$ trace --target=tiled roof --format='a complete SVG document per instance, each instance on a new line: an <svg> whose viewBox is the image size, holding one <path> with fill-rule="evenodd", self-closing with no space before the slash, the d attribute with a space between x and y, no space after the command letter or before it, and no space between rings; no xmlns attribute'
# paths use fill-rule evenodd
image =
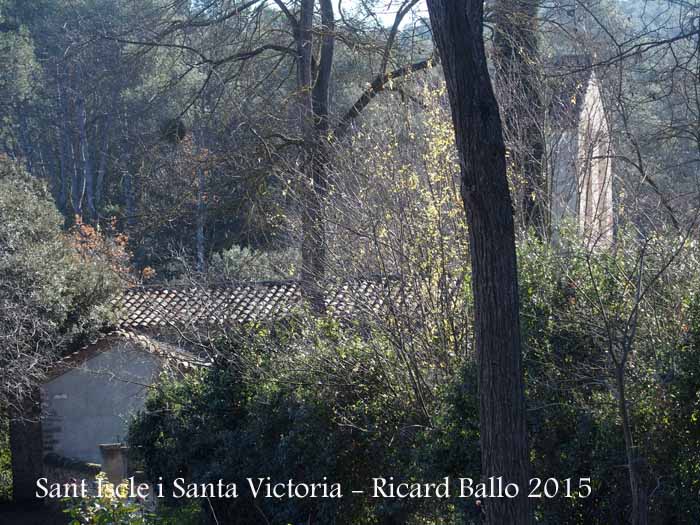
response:
<svg viewBox="0 0 700 525"><path fill-rule="evenodd" d="M47 379L52 379L82 366L99 353L109 350L115 342L128 342L133 349L160 356L171 365L183 369L210 365L210 360L204 356L197 356L174 345L139 333L139 329L209 324L226 325L283 319L303 307L304 302L299 281L233 283L207 287L185 286L132 288L124 292L114 303L119 315L118 328L101 336L80 349L65 356L51 369ZM398 279L387 277L370 279L356 279L327 287L324 294L327 313L337 318L349 318L364 314L380 314L388 305L397 306L403 303Z"/></svg>
<svg viewBox="0 0 700 525"><path fill-rule="evenodd" d="M205 287L189 286L159 287L140 287L127 290L115 303L119 317L119 328L153 328L171 326L184 326L196 324L214 324L219 325L276 320L286 317L299 310L304 304L300 283L296 281L277 281L273 282L235 283ZM327 313L335 317L344 318L356 316L362 313L379 313L386 304L399 302L400 291L397 280L389 278L372 279L357 279L329 286L325 289L324 298Z"/></svg>

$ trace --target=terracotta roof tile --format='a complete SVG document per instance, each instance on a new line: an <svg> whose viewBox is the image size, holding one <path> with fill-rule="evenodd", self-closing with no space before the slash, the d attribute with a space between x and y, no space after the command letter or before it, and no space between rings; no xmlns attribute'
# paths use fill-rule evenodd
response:
<svg viewBox="0 0 700 525"><path fill-rule="evenodd" d="M126 291L114 303L119 316L118 327L123 328L154 328L168 326L183 326L195 324L214 324L218 325L276 320L290 315L301 308L304 304L300 283L296 281L276 281L270 282L232 283L206 287L186 286L133 288ZM401 296L398 280L389 277L358 279L327 286L324 292L327 312L336 317L352 317L365 313L378 313L389 303L399 303Z"/></svg>
<svg viewBox="0 0 700 525"><path fill-rule="evenodd" d="M182 369L209 366L210 362L208 359L195 355L174 345L154 339L142 334L123 329L119 329L109 333L103 334L76 351L66 355L53 365L48 375L48 379L52 379L72 370L79 369L89 360L101 353L110 350L112 343L128 341L132 350L137 350L159 356L170 364Z"/></svg>

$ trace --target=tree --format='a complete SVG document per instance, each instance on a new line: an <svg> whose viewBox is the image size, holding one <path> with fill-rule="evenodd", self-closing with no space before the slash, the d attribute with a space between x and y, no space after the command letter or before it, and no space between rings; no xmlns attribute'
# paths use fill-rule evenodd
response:
<svg viewBox="0 0 700 525"><path fill-rule="evenodd" d="M483 3L477 0L427 0L436 45L442 62L448 90L461 169L461 191L469 228L479 385L482 477L501 476L507 481L519 484L521 494L515 498L494 498L484 505L488 523L531 523L532 516L527 494L529 467L519 319L519 307L514 222L506 172L505 149L499 112L489 76L483 40Z"/></svg>
<svg viewBox="0 0 700 525"><path fill-rule="evenodd" d="M546 238L548 223L547 185L543 168L544 142L543 132L544 108L541 94L542 84L539 71L541 67L539 55L537 13L540 2L531 0L498 0L494 5L494 59L496 71L495 75L501 106L504 110L504 129L519 194L520 227L534 227L536 234Z"/></svg>
<svg viewBox="0 0 700 525"><path fill-rule="evenodd" d="M318 289L327 273L327 235L324 215L329 188L327 172L334 155L334 143L343 140L355 121L377 94L395 89L398 79L413 71L427 69L432 60L412 61L425 51L421 45L404 46L404 41L415 41L410 31L402 34L401 23L412 11L419 0L401 0L390 28L385 28L375 16L372 5L362 3L351 8L333 5L329 0L293 2L285 0L275 0L274 5L259 1L190 3L179 0L155 5L139 19L128 24L105 24L105 28L93 31L93 38L128 45L138 60L146 56L172 56L178 67L169 90L189 79L193 84L186 97L177 101L180 117L202 117L195 114L196 101L207 98L208 112L222 121L228 119L218 132L221 151L238 152L243 159L255 158L259 168L264 161L267 173L280 174L281 183L291 198L295 213L287 213L294 225L290 238L299 239L303 255L299 274L312 303L320 307ZM250 136L251 151L240 152L241 136ZM370 79L360 91L353 87L364 78ZM239 140L224 144L226 135L234 136L234 131ZM218 149L207 143L201 145L213 151ZM374 56L378 57L378 68L372 66ZM242 164L238 157L231 164Z"/></svg>
<svg viewBox="0 0 700 525"><path fill-rule="evenodd" d="M344 115L336 128L331 127L330 93L336 34L333 4L330 0L320 0L321 25L314 29L314 12L315 0L303 0L300 5L300 13L296 18L282 0L276 0L276 4L284 12L293 31L297 57L297 86L300 136L304 147L304 156L300 194L302 233L302 249L301 282L314 308L319 311L323 310L323 300L320 292L327 265L327 250L326 227L324 204L328 190L328 165L330 161L330 142L333 136L342 137L351 122L357 117L377 92L381 92L392 77L386 75L392 48L402 20L416 4L418 0L403 0L397 12L383 48L379 73L370 86ZM412 65L393 72L393 77L401 77L419 67L427 67ZM314 33L321 33L318 57L314 55Z"/></svg>
<svg viewBox="0 0 700 525"><path fill-rule="evenodd" d="M16 163L0 158L0 316L0 417L11 417L10 440L12 451L14 500L29 500L33 498L37 473L41 473L41 439L35 424L40 412L36 388L56 359L73 344L79 344L109 318L109 298L116 289L116 282L107 264L88 254L98 248L94 230L78 230L72 239L62 233L60 216L43 184L29 177Z"/></svg>
<svg viewBox="0 0 700 525"><path fill-rule="evenodd" d="M100 262L82 257L61 230L61 218L42 184L30 178L15 164L5 159L0 159L0 214L2 221L0 232L0 383L0 409L4 409L29 393L66 344L95 329L107 318L107 300L115 289L115 281L106 266Z"/></svg>

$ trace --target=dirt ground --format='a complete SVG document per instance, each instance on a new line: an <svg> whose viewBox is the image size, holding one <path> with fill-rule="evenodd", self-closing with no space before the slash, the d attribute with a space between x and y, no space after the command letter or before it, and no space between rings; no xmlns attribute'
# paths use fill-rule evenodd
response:
<svg viewBox="0 0 700 525"><path fill-rule="evenodd" d="M68 517L57 509L50 506L29 508L11 504L0 504L0 525L66 525L68 522Z"/></svg>

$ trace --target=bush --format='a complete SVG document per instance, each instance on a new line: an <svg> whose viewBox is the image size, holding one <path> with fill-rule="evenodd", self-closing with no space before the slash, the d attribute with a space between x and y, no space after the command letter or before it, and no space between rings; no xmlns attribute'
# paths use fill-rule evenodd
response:
<svg viewBox="0 0 700 525"><path fill-rule="evenodd" d="M11 501L12 493L12 478L11 461L9 441L9 421L5 418L0 418L0 503Z"/></svg>
<svg viewBox="0 0 700 525"><path fill-rule="evenodd" d="M625 522L630 512L630 485L627 464L628 443L624 440L616 367L632 322L636 326L629 356L621 369L628 401L625 406L636 451L644 467L641 478L650 497L651 523L685 523L700 512L696 498L700 470L699 393L700 289L695 273L700 257L698 246L670 234L649 239L643 243L621 230L616 253L589 253L571 236L564 235L556 248L533 238L521 241L519 251L523 341L533 475L542 478L591 479L592 493L587 499L558 497L537 502L538 523L604 524ZM152 479L182 477L198 482L223 479L241 484L246 477L304 481L339 480L347 490L366 487L370 478L393 476L398 480L438 481L446 476L480 478L476 365L470 353L449 364L460 371L447 382L435 361L404 350L424 327L415 320L416 330L409 335L378 326L341 327L329 322L287 325L233 334L215 345L222 361L177 383L165 382L132 427L131 438ZM235 517L237 523L259 523L262 514L271 522L372 523L479 523L480 509L473 500L411 500L375 499L349 496L340 500L212 500L213 508L224 522Z"/></svg>
<svg viewBox="0 0 700 525"><path fill-rule="evenodd" d="M269 280L288 279L294 276L300 261L300 256L297 250L291 249L285 249L274 251L264 251L235 245L212 256L209 269L209 276L214 279L241 280Z"/></svg>
<svg viewBox="0 0 700 525"><path fill-rule="evenodd" d="M80 253L62 229L62 220L46 188L38 181L25 174L19 166L0 157L0 278L0 412L7 410L8 405L15 404L31 391L62 350L72 344L80 344L110 318L109 297L117 290L117 283L107 262Z"/></svg>
<svg viewBox="0 0 700 525"><path fill-rule="evenodd" d="M198 508L188 505L174 511L167 511L157 514L152 511L147 510L143 502L127 497L128 491L128 485L126 481L116 487L107 481L106 475L101 472L95 477L102 485L102 495L93 494L83 498L66 498L62 500L64 511L71 519L70 525L195 525L200 523Z"/></svg>
<svg viewBox="0 0 700 525"><path fill-rule="evenodd" d="M420 480L431 481L456 472L456 459L463 466L464 457L449 450L454 442L445 435L457 430L463 447L475 445L474 419L470 435L454 424L443 430L430 425L410 389L406 371L387 341L378 336L363 337L357 330L321 323L313 327L279 329L273 334L264 329L254 336L242 336L235 348L227 348L228 359L175 383L165 381L130 428L130 442L144 463L149 479L184 477L198 484L222 479L239 485L239 498L235 500L210 500L220 522L259 523L263 514L270 523L298 523L310 520L322 523L408 523L410 519L437 513L432 503L448 510L454 504L424 500L394 500L354 496L349 491L371 489L371 478L393 476L398 480ZM245 478L268 477L275 481L342 482L343 499L285 499L281 501L249 497ZM446 412L441 421L451 421L451 413Z"/></svg>
<svg viewBox="0 0 700 525"><path fill-rule="evenodd" d="M697 269L700 253L697 244L671 232L651 235L644 239L621 228L614 251L587 252L570 233L555 247L530 239L520 244L519 253L522 315L529 421L534 473L540 477L574 478L591 477L593 493L589 499L556 499L541 503L537 516L542 523L609 523L626 521L630 513L631 500L627 453L629 445L624 440L620 403L621 376L627 401L626 410L636 454L640 463L642 489L650 496L649 515L653 523L686 522L697 513L696 499L698 463L699 436L687 427L697 403L697 354L694 350L694 323L698 290Z"/></svg>

